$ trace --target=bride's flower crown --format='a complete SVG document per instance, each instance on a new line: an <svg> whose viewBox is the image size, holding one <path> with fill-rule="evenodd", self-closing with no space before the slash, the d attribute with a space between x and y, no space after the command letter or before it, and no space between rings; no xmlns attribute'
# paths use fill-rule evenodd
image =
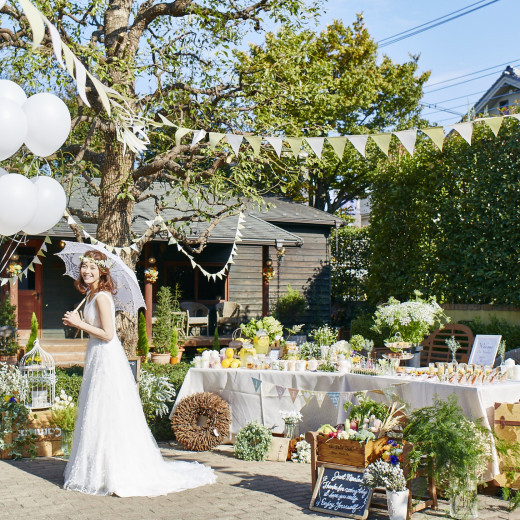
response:
<svg viewBox="0 0 520 520"><path fill-rule="evenodd" d="M79 259L81 263L88 263L90 262L95 264L99 267L97 268L109 269L113 266L113 261L107 258L108 259L102 260L98 260L93 258L89 256L79 255Z"/></svg>

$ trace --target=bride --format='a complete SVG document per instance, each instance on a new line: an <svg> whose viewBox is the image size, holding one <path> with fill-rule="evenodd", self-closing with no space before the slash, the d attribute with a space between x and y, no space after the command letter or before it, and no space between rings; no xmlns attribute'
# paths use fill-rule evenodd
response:
<svg viewBox="0 0 520 520"><path fill-rule="evenodd" d="M112 295L117 292L110 274L111 261L101 251L91 250L80 256L81 265L79 277L74 284L81 293L87 294L83 321L76 311L64 313L63 324L86 331L90 337L88 344L82 385L79 397L78 412L72 451L64 473L65 480L64 488L94 495L114 494L121 497L138 496L157 496L216 482L216 477L212 469L196 462L165 461L147 425L134 379L122 346L115 332L115 309Z"/></svg>

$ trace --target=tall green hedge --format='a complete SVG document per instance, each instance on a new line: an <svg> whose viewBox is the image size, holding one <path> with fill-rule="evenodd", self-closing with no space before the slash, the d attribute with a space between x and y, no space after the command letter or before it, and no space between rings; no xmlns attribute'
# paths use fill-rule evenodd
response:
<svg viewBox="0 0 520 520"><path fill-rule="evenodd" d="M391 295L399 299L409 298L414 289L419 289L427 296L436 295L440 302L465 303L491 303L520 305L520 141L520 122L508 117L503 124L497 139L483 122L475 125L471 147L454 132L447 137L442 153L425 139L419 139L416 152L412 158L409 154L396 155L382 162L371 196L369 273L366 286L369 300L373 302L384 301Z"/></svg>

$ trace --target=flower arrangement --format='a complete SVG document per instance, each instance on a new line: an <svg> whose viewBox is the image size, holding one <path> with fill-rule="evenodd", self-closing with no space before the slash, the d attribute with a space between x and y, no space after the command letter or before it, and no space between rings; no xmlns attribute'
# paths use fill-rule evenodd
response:
<svg viewBox="0 0 520 520"><path fill-rule="evenodd" d="M272 440L272 434L270 429L260 424L256 420L248 423L241 429L237 435L234 447L235 456L240 459L248 461L263 461L265 458L270 448Z"/></svg>
<svg viewBox="0 0 520 520"><path fill-rule="evenodd" d="M275 274L274 269L272 266L266 266L268 267L264 267L262 272L263 274L263 278L266 283L270 282L274 277Z"/></svg>
<svg viewBox="0 0 520 520"><path fill-rule="evenodd" d="M399 443L392 439L388 439L387 443L383 448L383 452L381 457L383 461L391 464L395 466L400 464L403 459L403 445Z"/></svg>
<svg viewBox="0 0 520 520"><path fill-rule="evenodd" d="M377 460L366 468L363 477L363 484L366 486L371 488L382 487L390 491L404 491L407 489L406 482L402 469L398 466L381 460Z"/></svg>
<svg viewBox="0 0 520 520"><path fill-rule="evenodd" d="M300 358L303 360L320 359L321 355L321 351L320 346L313 342L303 342L299 347Z"/></svg>
<svg viewBox="0 0 520 520"><path fill-rule="evenodd" d="M252 319L251 321L245 324L241 324L240 327L242 333L244 337L252 340L255 336L258 330L262 329L268 334L270 343L273 343L277 335L282 335L283 331L283 327L280 322L271 316L267 316L259 320Z"/></svg>
<svg viewBox="0 0 520 520"><path fill-rule="evenodd" d="M152 284L158 281L158 271L157 267L153 266L150 267L146 268L144 272L145 280L147 282Z"/></svg>
<svg viewBox="0 0 520 520"><path fill-rule="evenodd" d="M81 263L93 263L99 267L97 268L101 268L107 270L111 268L113 266L114 262L110 259L109 258L102 260L98 260L88 256L79 255L79 259Z"/></svg>
<svg viewBox="0 0 520 520"><path fill-rule="evenodd" d="M22 270L22 266L19 262L11 261L6 269L7 276L11 278L15 278L19 276L21 274Z"/></svg>
<svg viewBox="0 0 520 520"><path fill-rule="evenodd" d="M169 413L170 410L168 404L173 403L176 395L175 389L166 376L159 376L147 371L142 371L139 383L139 391L144 413L147 418L156 417L162 417Z"/></svg>
<svg viewBox="0 0 520 520"><path fill-rule="evenodd" d="M390 298L387 304L379 306L374 315L374 323L373 330L380 334L388 334L387 338L393 338L398 332L402 342L419 343L423 340L425 335L437 328L443 323L447 323L449 318L433 298L426 300L420 299L421 293L415 290L416 299L413 301L400 302L394 298Z"/></svg>
<svg viewBox="0 0 520 520"><path fill-rule="evenodd" d="M51 408L51 415L50 422L53 427L59 428L64 431L72 431L74 430L76 415L76 405L74 402L72 397L67 395L64 390L61 390L60 395L55 398L55 402Z"/></svg>
<svg viewBox="0 0 520 520"><path fill-rule="evenodd" d="M326 325L315 329L310 332L310 336L314 339L319 346L329 346L336 342L338 334L337 330Z"/></svg>
<svg viewBox="0 0 520 520"><path fill-rule="evenodd" d="M293 462L311 464L311 446L308 442L304 440L304 436L302 434L299 441L296 444L295 449L296 447L296 452L291 454L291 459Z"/></svg>
<svg viewBox="0 0 520 520"><path fill-rule="evenodd" d="M292 439L294 436L294 432L297 424L302 420L302 416L301 412L297 411L281 411L280 413L283 420L285 424L285 437Z"/></svg>
<svg viewBox="0 0 520 520"><path fill-rule="evenodd" d="M450 338L445 341L445 342L452 354L452 362L456 362L456 352L461 348L461 344L457 341L456 341L454 336L451 336Z"/></svg>
<svg viewBox="0 0 520 520"><path fill-rule="evenodd" d="M23 395L26 390L25 378L23 378L19 369L17 366L9 365L0 362L0 395L4 400L7 395L10 400L13 396L18 401L23 400Z"/></svg>

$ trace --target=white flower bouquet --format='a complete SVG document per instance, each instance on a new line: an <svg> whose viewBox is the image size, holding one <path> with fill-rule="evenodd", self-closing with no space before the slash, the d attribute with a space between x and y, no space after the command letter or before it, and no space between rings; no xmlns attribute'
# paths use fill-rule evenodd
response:
<svg viewBox="0 0 520 520"><path fill-rule="evenodd" d="M280 411L281 416L285 423L288 424L296 424L302 420L302 416L301 412L292 410L294 411Z"/></svg>
<svg viewBox="0 0 520 520"><path fill-rule="evenodd" d="M369 465L364 472L363 481L364 485L371 488L382 487L390 491L404 491L407 489L406 482L403 472L400 466L389 463L382 460L377 460L377 461Z"/></svg>

